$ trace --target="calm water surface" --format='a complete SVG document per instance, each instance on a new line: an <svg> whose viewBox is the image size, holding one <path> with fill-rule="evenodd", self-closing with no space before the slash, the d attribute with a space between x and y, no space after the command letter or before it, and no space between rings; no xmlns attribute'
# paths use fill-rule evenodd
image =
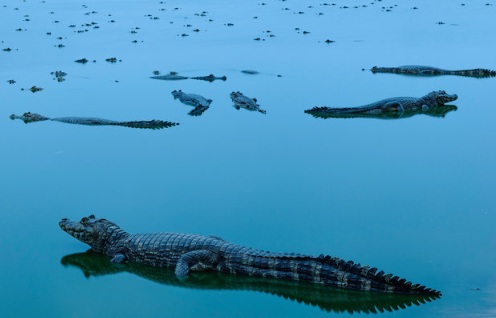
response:
<svg viewBox="0 0 496 318"><path fill-rule="evenodd" d="M130 232L170 231L217 235L234 242L266 250L315 254L326 253L377 267L443 292L441 299L416 306L393 306L379 315L393 317L493 317L496 313L496 231L496 170L494 78L480 79L447 76L422 78L370 73L370 67L422 64L454 69L483 67L496 70L496 7L485 1L466 1L466 6L450 1L341 1L330 7L318 1L224 1L24 1L0 1L0 47L11 51L0 51L0 189L1 317L106 317L112 316L195 317L286 317L339 315L313 306L271 295L267 291L306 293L301 290L221 277L198 276L199 283L180 288L168 272L161 277L128 267L114 268L97 256L82 254L88 247L62 232L57 223L63 217L78 219L91 213L114 221ZM457 109L440 118L422 115L401 119L317 119L302 112L314 106L355 106L394 96L421 96L439 88L458 95ZM51 122L25 124L8 116L29 111L52 117L87 116L121 120L159 119L180 122L180 126L158 131L106 126L94 127ZM348 317L345 307L359 311L365 304L390 300L363 295L329 292L330 309ZM173 89L200 94L215 101L201 117L188 116L190 108L171 98ZM228 77L227 81L163 81L150 79L154 70L192 76L213 74ZM258 101L267 114L233 109L228 93L239 90ZM66 71L66 82L57 82L49 72ZM257 76L240 73L247 68L260 72ZM35 93L25 90L35 85L45 89ZM73 62L84 57L91 61L84 65ZM112 56L122 61L113 64L104 61Z"/></svg>

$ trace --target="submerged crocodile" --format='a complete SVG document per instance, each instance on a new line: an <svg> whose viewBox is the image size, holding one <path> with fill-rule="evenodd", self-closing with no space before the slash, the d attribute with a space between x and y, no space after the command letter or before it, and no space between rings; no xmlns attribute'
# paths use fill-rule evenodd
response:
<svg viewBox="0 0 496 318"><path fill-rule="evenodd" d="M158 75L149 77L153 79L166 80L172 81L179 80L191 79L200 80L211 82L218 80L226 81L228 77L224 76L216 76L212 74L205 76L200 76L188 77L180 75L179 76L177 72L170 72L169 74L163 75Z"/></svg>
<svg viewBox="0 0 496 318"><path fill-rule="evenodd" d="M437 108L457 99L456 93L451 95L441 90L431 92L424 96L419 98L413 97L395 97L382 100L362 106L356 107L341 108L317 107L303 111L305 112L319 117L377 117L381 115L396 114L398 117L405 113L420 112L428 113L433 111Z"/></svg>
<svg viewBox="0 0 496 318"><path fill-rule="evenodd" d="M478 69L456 70L448 70L430 66L414 65L404 65L406 66L392 67L379 67L375 66L370 70L374 73L390 73L419 76L426 76L449 75L453 75L471 77L481 78L488 77L496 77L496 71L486 69L476 68Z"/></svg>
<svg viewBox="0 0 496 318"><path fill-rule="evenodd" d="M382 271L338 258L326 255L314 256L290 253L276 253L253 249L234 244L217 237L175 233L129 234L112 222L92 216L82 218L79 222L64 218L59 223L60 228L82 242L90 245L93 251L110 256L112 263L128 262L172 269L178 278L185 279L191 271L215 271L247 276L306 282L318 285L358 290L390 293L423 294L438 297L440 292L418 284L414 284L391 274L386 274Z"/></svg>
<svg viewBox="0 0 496 318"><path fill-rule="evenodd" d="M236 109L244 108L251 111L258 111L266 115L266 111L261 109L259 104L257 104L257 99L255 98L250 98L242 94L241 92L237 91L238 92L233 92L229 95L232 100Z"/></svg>
<svg viewBox="0 0 496 318"><path fill-rule="evenodd" d="M27 112L22 115L18 116L14 114L10 115L11 120L19 119L23 120L25 124L34 122L45 121L56 121L65 123L74 124L96 126L107 125L128 127L132 128L151 129L161 129L179 125L179 123L172 122L159 120L141 121L116 121L105 119L89 117L66 117L52 118L46 117L42 115L34 113Z"/></svg>
<svg viewBox="0 0 496 318"><path fill-rule="evenodd" d="M214 80L219 80L226 81L227 79L227 77L225 76L215 76L212 74L205 76L201 76L191 77L191 79L200 80L211 82L216 81Z"/></svg>
<svg viewBox="0 0 496 318"><path fill-rule="evenodd" d="M277 296L297 302L301 304L316 306L325 311L330 312L366 313L381 311L390 311L404 309L409 306L415 306L438 298L437 296L425 295L381 293L366 293L358 291L346 290L319 285L296 281L233 275L215 272L194 272L184 279L179 279L172 270L132 263L120 264L112 264L107 256L89 250L86 252L68 255L64 256L61 260L61 265L76 267L82 271L87 278L99 277L121 273L129 273L163 285L202 290L237 290L254 291Z"/></svg>

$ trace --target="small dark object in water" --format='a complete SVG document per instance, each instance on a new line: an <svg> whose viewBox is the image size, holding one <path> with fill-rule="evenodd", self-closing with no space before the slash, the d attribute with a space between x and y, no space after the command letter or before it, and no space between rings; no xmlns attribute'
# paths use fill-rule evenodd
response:
<svg viewBox="0 0 496 318"><path fill-rule="evenodd" d="M29 90L34 93L40 91L44 90L43 89L43 88L35 86L32 86Z"/></svg>
<svg viewBox="0 0 496 318"><path fill-rule="evenodd" d="M111 63L116 63L118 61L116 57L110 57L112 58L108 58L104 61Z"/></svg>
<svg viewBox="0 0 496 318"><path fill-rule="evenodd" d="M74 62L84 64L88 62L89 61L85 58L81 58L83 59L79 59Z"/></svg>
<svg viewBox="0 0 496 318"><path fill-rule="evenodd" d="M16 82L16 81L12 79L7 81L9 84L15 84Z"/></svg>
<svg viewBox="0 0 496 318"><path fill-rule="evenodd" d="M241 72L245 74L254 75L259 74L259 72L254 70L242 70Z"/></svg>

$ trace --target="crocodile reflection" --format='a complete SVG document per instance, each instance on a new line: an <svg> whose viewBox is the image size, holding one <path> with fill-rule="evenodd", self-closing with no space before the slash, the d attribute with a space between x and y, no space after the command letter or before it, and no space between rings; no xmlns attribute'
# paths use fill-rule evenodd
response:
<svg viewBox="0 0 496 318"><path fill-rule="evenodd" d="M132 128L149 129L161 129L179 125L179 123L172 122L159 120L139 121L117 121L99 118L89 117L68 117L50 118L39 114L27 112L19 116L14 114L10 115L10 119L14 120L19 119L23 121L27 124L30 123L44 121L56 121L65 123L74 124L94 126L101 126L105 125L116 126L120 126Z"/></svg>
<svg viewBox="0 0 496 318"><path fill-rule="evenodd" d="M275 295L301 303L314 306L328 312L375 313L399 310L414 305L420 305L439 298L431 295L410 295L398 294L366 293L350 290L345 290L304 283L281 280L230 275L216 272L192 272L187 278L179 279L172 270L146 266L134 263L112 264L107 256L89 250L86 252L67 255L61 259L61 264L65 266L73 266L79 268L87 278L96 277L120 273L130 273L157 283L186 288L210 290L244 290L255 291Z"/></svg>

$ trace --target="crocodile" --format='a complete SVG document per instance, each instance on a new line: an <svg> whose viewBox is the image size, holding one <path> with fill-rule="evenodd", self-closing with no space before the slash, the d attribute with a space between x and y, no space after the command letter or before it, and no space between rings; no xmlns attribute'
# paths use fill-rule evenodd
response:
<svg viewBox="0 0 496 318"><path fill-rule="evenodd" d="M218 80L226 81L228 77L224 76L216 76L212 74L205 76L199 76L189 77L180 75L179 76L177 72L170 72L169 74L163 75L158 75L149 77L153 79L166 80L172 81L179 80L191 79L200 80L211 82Z"/></svg>
<svg viewBox="0 0 496 318"><path fill-rule="evenodd" d="M314 117L327 119L328 118L363 118L388 119L403 119L411 117L417 115L425 115L437 118L443 118L449 113L458 109L458 107L454 105L442 105L438 106L430 107L427 111L417 110L412 110L408 111L400 112L395 111L391 112L386 111L378 113L373 113L361 112L351 113L329 112L327 108L320 112L316 110L312 112L308 112Z"/></svg>
<svg viewBox="0 0 496 318"><path fill-rule="evenodd" d="M58 223L62 230L84 243L88 244L94 252L105 254L110 257L113 264L127 262L172 269L179 279L186 279L191 271L214 271L247 276L306 282L324 286L375 292L431 295L437 297L441 295L439 291L417 284L413 284L403 279L373 268L327 255L314 256L290 253L275 253L249 248L234 244L217 237L178 233L129 234L113 222L90 215L77 222L64 218Z"/></svg>
<svg viewBox="0 0 496 318"><path fill-rule="evenodd" d="M227 77L225 76L215 76L212 74L205 76L201 76L191 77L191 79L200 80L211 82L216 81L214 80L219 80L226 81L227 79Z"/></svg>
<svg viewBox="0 0 496 318"><path fill-rule="evenodd" d="M266 111L261 109L259 104L257 104L257 99L255 98L250 98L242 94L241 92L237 91L238 92L233 92L229 95L232 100L236 109L244 108L251 111L258 111L266 115Z"/></svg>
<svg viewBox="0 0 496 318"><path fill-rule="evenodd" d="M407 294L371 293L335 288L303 282L235 275L217 272L193 272L185 279L179 279L171 269L158 268L135 263L112 264L107 256L89 250L85 252L72 254L62 257L61 264L65 267L75 267L82 271L86 278L94 278L123 273L129 273L145 279L162 285L201 290L238 290L258 292L270 295L275 295L305 305L315 306L327 312L369 313L379 311L388 311L405 309L410 306L418 306L439 298L435 296Z"/></svg>
<svg viewBox="0 0 496 318"><path fill-rule="evenodd" d="M189 78L187 77L176 74L178 73L173 71L168 74L164 75L160 75L149 77L153 79L168 80L173 80L171 81L178 80L184 80Z"/></svg>
<svg viewBox="0 0 496 318"><path fill-rule="evenodd" d="M449 95L444 91L440 90L431 92L424 96L419 98L413 97L396 97L384 99L367 105L356 107L338 108L324 107L316 107L303 111L306 113L321 117L370 117L388 114L397 114L399 117L405 113L420 112L428 113L430 111L435 111L435 108L442 106L449 102L456 100L458 98L456 94Z"/></svg>
<svg viewBox="0 0 496 318"><path fill-rule="evenodd" d="M212 102L212 99L207 99L204 97L200 95L196 94L190 94L182 92L182 90L174 90L170 93L173 95L174 99L177 99L184 104L196 107L199 106L205 107L209 107Z"/></svg>
<svg viewBox="0 0 496 318"><path fill-rule="evenodd" d="M449 75L453 75L471 77L479 78L494 77L496 76L496 71L485 69L479 68L475 69L457 70L448 70L430 66L414 65L404 65L406 66L392 67L379 67L375 66L370 70L374 73L391 73L407 75L420 76L428 76Z"/></svg>
<svg viewBox="0 0 496 318"><path fill-rule="evenodd" d="M26 124L35 122L46 121L56 121L65 123L74 124L96 126L109 125L116 126L120 126L133 128L150 129L161 129L179 125L179 123L172 122L159 120L141 121L117 121L105 119L89 117L68 117L50 118L39 114L27 112L22 115L18 116L14 114L10 115L10 119L14 120L17 119L23 120Z"/></svg>

